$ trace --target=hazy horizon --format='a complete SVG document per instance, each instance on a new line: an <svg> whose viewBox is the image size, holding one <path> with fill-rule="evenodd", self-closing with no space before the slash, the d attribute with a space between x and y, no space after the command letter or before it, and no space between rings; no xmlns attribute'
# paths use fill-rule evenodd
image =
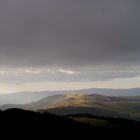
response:
<svg viewBox="0 0 140 140"><path fill-rule="evenodd" d="M136 89L140 89L140 87L130 88L100 88L92 87L90 88L83 88L69 89L60 89L50 90L52 89L48 90L22 90L10 92L0 93L0 95L5 95L12 94L10 95L17 93L29 93L27 92L32 93L36 93L51 92L58 92L56 91L60 92L58 91L62 92L60 91L64 92L63 91L69 92L69 90L71 94L71 91L77 91L88 90L92 89L107 90L129 90ZM78 92L77 93L78 95Z"/></svg>

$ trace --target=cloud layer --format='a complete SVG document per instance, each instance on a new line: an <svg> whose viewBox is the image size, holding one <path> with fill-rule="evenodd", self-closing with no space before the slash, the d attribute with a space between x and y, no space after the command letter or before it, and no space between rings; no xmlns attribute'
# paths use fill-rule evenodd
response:
<svg viewBox="0 0 140 140"><path fill-rule="evenodd" d="M140 10L140 1L136 0L1 0L0 3L0 83L7 84L18 84L37 83L54 82L93 82L102 81L102 82L118 78L127 78L138 77L140 74ZM139 82L139 78L137 78L137 83Z"/></svg>
<svg viewBox="0 0 140 140"><path fill-rule="evenodd" d="M78 67L88 65L92 66L99 65L124 65L128 66L133 65L140 65L139 58L140 60L140 14L140 7L139 9L140 2L136 0L73 0L23 0L2 0L0 3L0 66L29 66L33 67L40 66L49 66Z"/></svg>

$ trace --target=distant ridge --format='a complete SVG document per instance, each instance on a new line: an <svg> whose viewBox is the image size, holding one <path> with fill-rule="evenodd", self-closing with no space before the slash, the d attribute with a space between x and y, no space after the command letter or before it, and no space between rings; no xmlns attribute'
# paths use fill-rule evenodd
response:
<svg viewBox="0 0 140 140"><path fill-rule="evenodd" d="M118 89L104 88L91 88L87 89L82 89L78 91L85 92L91 94L93 93L102 95L111 96L140 96L140 88L136 88L124 89Z"/></svg>

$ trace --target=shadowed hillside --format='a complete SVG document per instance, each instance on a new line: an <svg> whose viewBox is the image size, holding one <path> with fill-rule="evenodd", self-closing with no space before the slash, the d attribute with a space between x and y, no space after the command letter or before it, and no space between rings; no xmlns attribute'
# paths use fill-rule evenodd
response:
<svg viewBox="0 0 140 140"><path fill-rule="evenodd" d="M29 129L34 129L34 126L37 130L38 128L42 129L43 127L50 130L54 131L63 130L72 130L70 131L77 130L98 130L98 128L102 129L103 128L108 128L108 129L112 128L117 129L115 128L123 129L123 128L127 129L140 128L140 122L123 119L122 119L103 117L94 116L86 114L72 115L68 115L64 117L59 116L45 112L46 113L40 113L29 111L18 109L14 108L16 109L9 109L4 111L0 111L0 117L1 125L2 127L2 123L8 124L10 128L11 127L13 126L20 127L25 127ZM95 120L95 122L100 121L106 121L109 125L103 126L105 125L97 125L86 123L82 120L82 118L86 118ZM81 121L80 119L81 117Z"/></svg>
<svg viewBox="0 0 140 140"><path fill-rule="evenodd" d="M23 139L29 138L30 135L32 137L30 138L44 139L55 138L60 139L65 138L63 139L71 138L73 139L78 137L79 138L81 137L87 139L95 139L105 138L110 139L115 138L114 137L119 139L123 137L129 136L130 134L134 137L133 132L135 134L140 128L140 122L122 119L118 119L88 115L86 114L70 115L63 117L58 116L45 112L47 113L36 113L31 111L27 111L18 109L8 109L10 110L0 111L0 129L2 134L6 133L5 134L4 137L8 136L9 137L15 136L19 138L25 138Z"/></svg>
<svg viewBox="0 0 140 140"><path fill-rule="evenodd" d="M83 125L74 121L71 119L61 117L48 113L36 113L31 111L27 111L19 109L7 109L9 110L1 111L0 112L0 121L11 126L22 127L20 126L30 129L34 129L34 126L37 129L43 129L43 127L47 129L49 129L53 131L56 131L60 129L65 130L63 129L67 130L71 129L71 130L75 128L75 129L84 128L90 128L89 126L85 125Z"/></svg>

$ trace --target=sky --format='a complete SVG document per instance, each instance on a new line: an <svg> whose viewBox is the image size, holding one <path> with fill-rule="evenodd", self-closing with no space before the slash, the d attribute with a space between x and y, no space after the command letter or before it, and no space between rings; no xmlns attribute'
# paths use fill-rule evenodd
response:
<svg viewBox="0 0 140 140"><path fill-rule="evenodd" d="M140 17L140 1L136 0L59 0L1 0L0 3L0 93L12 92L26 90L55 90L87 88L127 88L140 87Z"/></svg>

